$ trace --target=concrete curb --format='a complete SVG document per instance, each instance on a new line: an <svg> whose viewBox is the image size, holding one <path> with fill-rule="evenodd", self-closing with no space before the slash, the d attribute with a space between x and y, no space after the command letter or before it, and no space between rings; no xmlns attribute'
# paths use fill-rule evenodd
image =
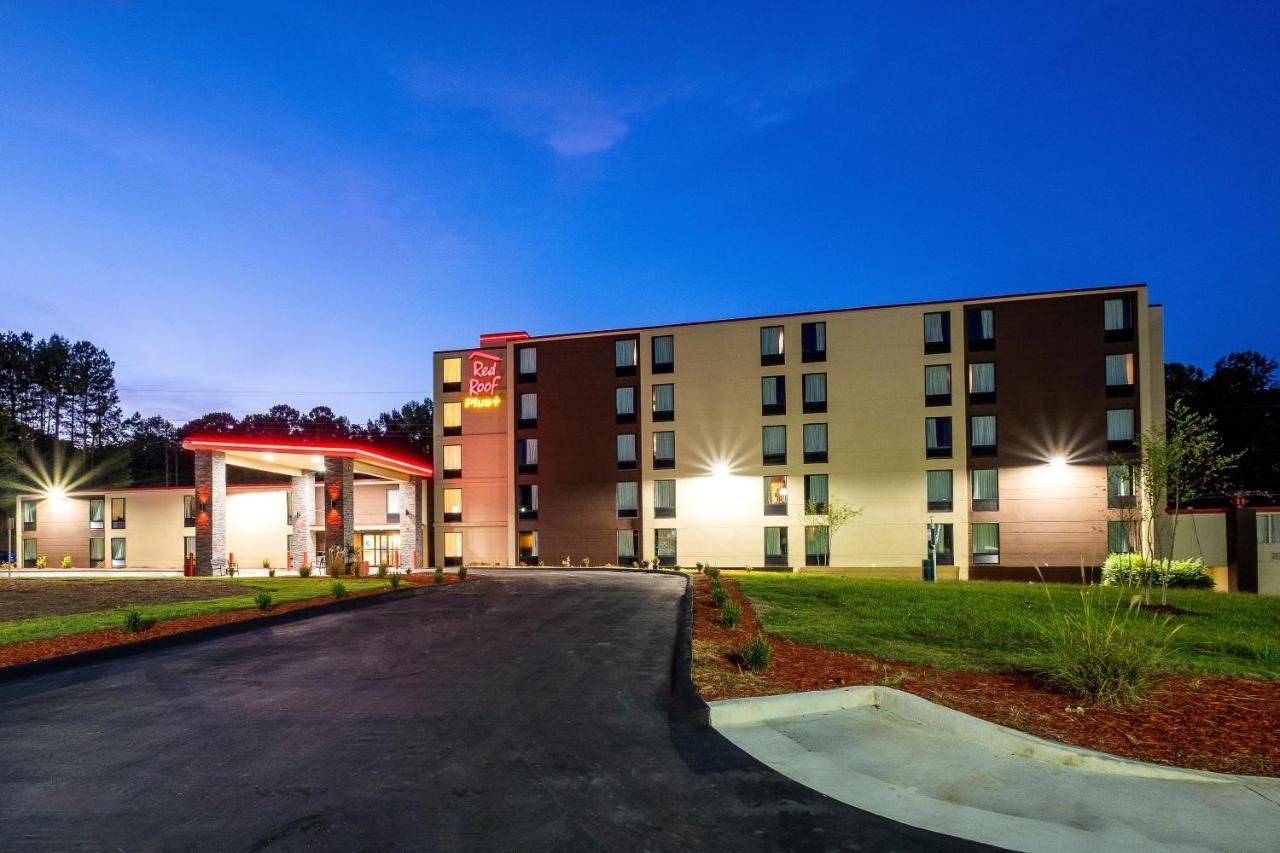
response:
<svg viewBox="0 0 1280 853"><path fill-rule="evenodd" d="M381 603L435 592L464 585L460 583L437 586L410 587L378 594L337 600L324 604L222 624L209 626L175 634L143 639L128 643L0 667L0 683L28 677L126 657L147 652L228 636L257 629L287 624L309 618L366 607Z"/></svg>

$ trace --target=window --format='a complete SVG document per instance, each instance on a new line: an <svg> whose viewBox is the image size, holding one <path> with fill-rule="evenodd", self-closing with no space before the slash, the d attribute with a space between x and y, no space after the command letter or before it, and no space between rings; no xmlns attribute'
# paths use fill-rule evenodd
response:
<svg viewBox="0 0 1280 853"><path fill-rule="evenodd" d="M519 381L535 381L537 374L537 349L532 346L525 346L517 349L517 360L518 368L517 377Z"/></svg>
<svg viewBox="0 0 1280 853"><path fill-rule="evenodd" d="M651 343L652 361L652 372L657 374L674 372L674 344L672 335L653 336Z"/></svg>
<svg viewBox="0 0 1280 853"><path fill-rule="evenodd" d="M105 540L101 537L89 538L89 568L101 568L105 560Z"/></svg>
<svg viewBox="0 0 1280 853"><path fill-rule="evenodd" d="M635 376L637 369L637 340L633 338L615 340L615 376Z"/></svg>
<svg viewBox="0 0 1280 853"><path fill-rule="evenodd" d="M461 476L462 462L462 447L459 445L445 445L443 462L444 474L445 478L455 478Z"/></svg>
<svg viewBox="0 0 1280 853"><path fill-rule="evenodd" d="M616 422L627 424L636 422L636 390L634 386L615 388L615 408Z"/></svg>
<svg viewBox="0 0 1280 853"><path fill-rule="evenodd" d="M762 386L761 409L762 415L778 415L785 414L786 409L785 376L767 376L762 378Z"/></svg>
<svg viewBox="0 0 1280 853"><path fill-rule="evenodd" d="M539 557L539 539L538 530L519 531L517 541L518 561L526 565L538 563Z"/></svg>
<svg viewBox="0 0 1280 853"><path fill-rule="evenodd" d="M785 363L783 326L768 326L760 328L761 351L761 365L780 365Z"/></svg>
<svg viewBox="0 0 1280 853"><path fill-rule="evenodd" d="M463 544L463 536L462 532L445 532L443 535L444 549L444 566L462 566Z"/></svg>
<svg viewBox="0 0 1280 853"><path fill-rule="evenodd" d="M29 568L34 568L37 560L37 540L33 538L23 538L23 566Z"/></svg>
<svg viewBox="0 0 1280 853"><path fill-rule="evenodd" d="M925 389L925 406L931 406L951 405L951 365L942 365L929 365L925 367L924 379Z"/></svg>
<svg viewBox="0 0 1280 853"><path fill-rule="evenodd" d="M926 458L950 458L952 454L952 423L950 417L934 417L925 419L926 435Z"/></svg>
<svg viewBox="0 0 1280 853"><path fill-rule="evenodd" d="M929 354L949 353L951 351L950 316L949 312L931 312L924 314L924 353Z"/></svg>
<svg viewBox="0 0 1280 853"><path fill-rule="evenodd" d="M994 310L989 308L974 308L966 310L966 320L968 344L970 350L990 350L994 348L995 341L994 320Z"/></svg>
<svg viewBox="0 0 1280 853"><path fill-rule="evenodd" d="M188 558L194 561L196 548L194 536L184 536L183 541L183 553L184 563Z"/></svg>
<svg viewBox="0 0 1280 853"><path fill-rule="evenodd" d="M827 375L823 373L816 373L812 374L804 374L802 378L803 403L802 410L806 413L823 413L827 411Z"/></svg>
<svg viewBox="0 0 1280 853"><path fill-rule="evenodd" d="M1107 437L1109 450L1128 450L1133 448L1135 439L1134 416L1134 409L1109 409L1107 413Z"/></svg>
<svg viewBox="0 0 1280 853"><path fill-rule="evenodd" d="M616 440L617 457L618 469L623 470L631 470L637 468L637 438L635 434L618 434Z"/></svg>
<svg viewBox="0 0 1280 853"><path fill-rule="evenodd" d="M1257 540L1259 544L1280 544L1280 513L1258 513L1256 517L1257 533Z"/></svg>
<svg viewBox="0 0 1280 853"><path fill-rule="evenodd" d="M676 514L676 481L672 479L653 480L653 505L655 518L673 518Z"/></svg>
<svg viewBox="0 0 1280 853"><path fill-rule="evenodd" d="M401 492L398 485L393 485L386 490L385 500L386 506L386 519L387 523L394 523L400 521L401 507Z"/></svg>
<svg viewBox="0 0 1280 853"><path fill-rule="evenodd" d="M659 384L652 387L652 416L654 421L674 421L674 384Z"/></svg>
<svg viewBox="0 0 1280 853"><path fill-rule="evenodd" d="M764 532L764 550L766 566L788 566L787 549L787 527L765 527Z"/></svg>
<svg viewBox="0 0 1280 853"><path fill-rule="evenodd" d="M677 564L677 543L676 528L655 528L654 532L655 542L655 555L658 565L670 567Z"/></svg>
<svg viewBox="0 0 1280 853"><path fill-rule="evenodd" d="M638 502L639 484L635 482L618 482L616 486L616 510L618 518L636 518L639 514L639 506Z"/></svg>
<svg viewBox="0 0 1280 853"><path fill-rule="evenodd" d="M827 423L805 424L802 430L804 463L822 463L828 461L828 434Z"/></svg>
<svg viewBox="0 0 1280 853"><path fill-rule="evenodd" d="M927 510L932 511L951 511L953 507L953 471L948 470L930 470L926 472Z"/></svg>
<svg viewBox="0 0 1280 853"><path fill-rule="evenodd" d="M23 530L35 530L37 526L37 502L28 500L22 502L22 516Z"/></svg>
<svg viewBox="0 0 1280 853"><path fill-rule="evenodd" d="M1136 496L1134 488L1134 472L1131 465L1107 465L1107 496L1109 508L1131 508L1136 506Z"/></svg>
<svg viewBox="0 0 1280 853"><path fill-rule="evenodd" d="M442 404L443 420L443 427L442 432L444 436L457 436L462 434L462 402L446 402Z"/></svg>
<svg viewBox="0 0 1280 853"><path fill-rule="evenodd" d="M954 525L950 523L933 525L933 533L936 537L935 544L935 566L949 566L954 565Z"/></svg>
<svg viewBox="0 0 1280 853"><path fill-rule="evenodd" d="M787 515L787 478L784 474L763 477L764 493L764 515Z"/></svg>
<svg viewBox="0 0 1280 853"><path fill-rule="evenodd" d="M110 545L111 549L111 568L121 568L126 566L127 559L126 544L126 539L122 537L116 537L111 539Z"/></svg>
<svg viewBox="0 0 1280 853"><path fill-rule="evenodd" d="M971 451L975 455L995 455L997 448L996 416L992 415L971 416L970 425Z"/></svg>
<svg viewBox="0 0 1280 853"><path fill-rule="evenodd" d="M617 530L616 535L618 564L623 566L635 563L638 557L638 544L639 532L635 530Z"/></svg>
<svg viewBox="0 0 1280 853"><path fill-rule="evenodd" d="M534 438L523 438L517 440L517 459L518 473L536 473L538 469L538 440Z"/></svg>
<svg viewBox="0 0 1280 853"><path fill-rule="evenodd" d="M830 564L830 532L829 527L821 525L805 526L805 565L810 566L826 566Z"/></svg>
<svg viewBox="0 0 1280 853"><path fill-rule="evenodd" d="M1104 305L1104 339L1109 342L1121 342L1134 340L1134 302L1132 296L1105 299Z"/></svg>
<svg viewBox="0 0 1280 853"><path fill-rule="evenodd" d="M291 526L293 522L292 503L292 492L290 491L285 492L286 514L285 523Z"/></svg>
<svg viewBox="0 0 1280 853"><path fill-rule="evenodd" d="M458 357L442 358L442 392L457 392L461 390L461 367L462 359Z"/></svg>
<svg viewBox="0 0 1280 853"><path fill-rule="evenodd" d="M667 469L675 467L675 439L673 431L660 431L653 434L653 467Z"/></svg>
<svg viewBox="0 0 1280 853"><path fill-rule="evenodd" d="M801 323L802 362L821 362L826 360L826 322L821 322Z"/></svg>
<svg viewBox="0 0 1280 853"><path fill-rule="evenodd" d="M1107 522L1108 552L1113 553L1133 553L1130 522L1112 520Z"/></svg>
<svg viewBox="0 0 1280 853"><path fill-rule="evenodd" d="M537 484L520 484L517 488L517 509L519 518L525 520L536 520L538 516L539 499L538 488Z"/></svg>
<svg viewBox="0 0 1280 853"><path fill-rule="evenodd" d="M462 488L444 488L442 497L444 522L461 522L463 510Z"/></svg>
<svg viewBox="0 0 1280 853"><path fill-rule="evenodd" d="M365 533L360 536L361 555L360 559L368 563L372 566L392 566L397 562L400 549L400 537L398 533L375 532L377 533ZM287 546L286 551L290 550Z"/></svg>
<svg viewBox="0 0 1280 853"><path fill-rule="evenodd" d="M972 523L971 528L972 560L973 564L997 564L999 560L999 523Z"/></svg>
<svg viewBox="0 0 1280 853"><path fill-rule="evenodd" d="M124 529L126 526L126 498L111 498L111 525L112 529Z"/></svg>
<svg viewBox="0 0 1280 853"><path fill-rule="evenodd" d="M1134 388L1134 357L1132 353L1106 355L1105 362L1106 390L1108 396L1129 396L1133 394Z"/></svg>
<svg viewBox="0 0 1280 853"><path fill-rule="evenodd" d="M998 480L998 469L974 469L971 473L972 507L973 511L997 511L999 507Z"/></svg>
<svg viewBox="0 0 1280 853"><path fill-rule="evenodd" d="M105 498L90 498L88 503L89 515L89 528L99 530L104 529L105 507Z"/></svg>
<svg viewBox="0 0 1280 853"><path fill-rule="evenodd" d="M804 476L804 488L805 510L806 514L822 514L826 512L828 504L828 474L811 474Z"/></svg>
<svg viewBox="0 0 1280 853"><path fill-rule="evenodd" d="M522 428L532 428L537 426L538 412L537 393L521 393L518 397L518 420L517 427Z"/></svg>
<svg viewBox="0 0 1280 853"><path fill-rule="evenodd" d="M973 404L996 403L996 375L994 363L971 363L969 367L969 401Z"/></svg>
<svg viewBox="0 0 1280 853"><path fill-rule="evenodd" d="M786 440L786 427L781 425L771 425L762 427L762 456L763 464L769 465L774 464L785 464L787 455Z"/></svg>

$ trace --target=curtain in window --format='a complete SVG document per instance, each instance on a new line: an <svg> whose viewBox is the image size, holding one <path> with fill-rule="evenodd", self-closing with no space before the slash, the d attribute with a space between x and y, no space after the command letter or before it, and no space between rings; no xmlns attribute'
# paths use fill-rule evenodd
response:
<svg viewBox="0 0 1280 853"><path fill-rule="evenodd" d="M826 402L827 396L827 378L825 372L815 374L804 374L803 379L803 399L805 403L817 403Z"/></svg>
<svg viewBox="0 0 1280 853"><path fill-rule="evenodd" d="M827 424L804 424L803 429L803 447L805 453L822 452L827 451Z"/></svg>
<svg viewBox="0 0 1280 853"><path fill-rule="evenodd" d="M786 455L786 439L785 426L768 426L763 428L763 455L768 456L775 456Z"/></svg>
<svg viewBox="0 0 1280 853"><path fill-rule="evenodd" d="M617 533L617 553L620 560L624 559L632 559L636 557L635 540L634 532L629 530L619 530Z"/></svg>
<svg viewBox="0 0 1280 853"><path fill-rule="evenodd" d="M91 523L102 524L104 520L105 508L105 500L91 500L89 506L89 519Z"/></svg>
<svg viewBox="0 0 1280 853"><path fill-rule="evenodd" d="M995 363L972 363L970 367L970 393L995 393Z"/></svg>
<svg viewBox="0 0 1280 853"><path fill-rule="evenodd" d="M762 377L762 405L773 406L782 403L782 380L778 377Z"/></svg>
<svg viewBox="0 0 1280 853"><path fill-rule="evenodd" d="M1113 465L1108 467L1108 494L1113 497L1134 497L1132 469L1125 465Z"/></svg>
<svg viewBox="0 0 1280 853"><path fill-rule="evenodd" d="M530 511L537 511L539 503L538 498L538 486L534 484L522 487L524 493L522 497L523 509Z"/></svg>
<svg viewBox="0 0 1280 853"><path fill-rule="evenodd" d="M931 503L952 501L952 484L953 475L951 470L931 470L926 473L927 483L927 500Z"/></svg>
<svg viewBox="0 0 1280 853"><path fill-rule="evenodd" d="M445 553L446 557L462 557L462 533L445 533L444 537Z"/></svg>
<svg viewBox="0 0 1280 853"><path fill-rule="evenodd" d="M976 523L971 525L972 550L975 555L982 554L999 554L999 523Z"/></svg>
<svg viewBox="0 0 1280 853"><path fill-rule="evenodd" d="M636 436L633 434L619 434L617 437L617 461L622 462L636 462Z"/></svg>
<svg viewBox="0 0 1280 853"><path fill-rule="evenodd" d="M926 446L930 449L950 448L952 443L950 418L926 418Z"/></svg>
<svg viewBox="0 0 1280 853"><path fill-rule="evenodd" d="M521 464L531 465L538 463L538 448L537 439L523 439L520 441L521 453Z"/></svg>
<svg viewBox="0 0 1280 853"><path fill-rule="evenodd" d="M532 347L519 348L519 372L523 374L533 374L537 372L537 366L536 349Z"/></svg>
<svg viewBox="0 0 1280 853"><path fill-rule="evenodd" d="M1264 518L1267 520L1269 529L1268 540L1269 544L1280 544L1280 514L1267 514L1258 516L1260 521Z"/></svg>
<svg viewBox="0 0 1280 853"><path fill-rule="evenodd" d="M386 491L386 513L390 515L401 513L401 494L398 486L393 486Z"/></svg>
<svg viewBox="0 0 1280 853"><path fill-rule="evenodd" d="M972 496L974 500L993 500L998 499L998 475L996 469L974 469L972 473Z"/></svg>
<svg viewBox="0 0 1280 853"><path fill-rule="evenodd" d="M638 483L634 482L622 482L617 484L617 507L618 511L633 511L638 510Z"/></svg>
<svg viewBox="0 0 1280 853"><path fill-rule="evenodd" d="M445 470L460 470L462 466L462 448L458 445L446 445L444 449L444 466Z"/></svg>
<svg viewBox="0 0 1280 853"><path fill-rule="evenodd" d="M828 475L808 475L806 478L806 500L811 503L826 504L828 500Z"/></svg>
<svg viewBox="0 0 1280 853"><path fill-rule="evenodd" d="M101 538L90 538L90 552L89 556L91 561L100 561L104 559L104 540Z"/></svg>
<svg viewBox="0 0 1280 853"><path fill-rule="evenodd" d="M654 433L654 454L656 459L667 460L674 460L674 432L668 431Z"/></svg>
<svg viewBox="0 0 1280 853"><path fill-rule="evenodd" d="M620 415L630 415L635 414L635 389L631 387L621 387L616 389L616 413Z"/></svg>
<svg viewBox="0 0 1280 853"><path fill-rule="evenodd" d="M928 313L924 315L925 343L940 343L944 341L944 330L943 321L944 315L941 313Z"/></svg>
<svg viewBox="0 0 1280 853"><path fill-rule="evenodd" d="M674 360L674 353L673 336L658 336L653 338L653 360L655 364L671 364Z"/></svg>
<svg viewBox="0 0 1280 853"><path fill-rule="evenodd" d="M111 543L112 561L124 561L126 557L126 539L122 538L112 538Z"/></svg>
<svg viewBox="0 0 1280 853"><path fill-rule="evenodd" d="M1128 354L1112 354L1106 356L1106 384L1111 386L1133 385L1132 366L1132 356Z"/></svg>
<svg viewBox="0 0 1280 853"><path fill-rule="evenodd" d="M519 418L523 420L534 420L538 417L537 410L537 394L521 394L519 399L520 405L520 409Z"/></svg>
<svg viewBox="0 0 1280 853"><path fill-rule="evenodd" d="M1132 551L1130 540L1130 535L1129 523L1122 521L1108 521L1108 550L1112 553L1128 553Z"/></svg>
<svg viewBox="0 0 1280 853"><path fill-rule="evenodd" d="M785 532L785 528L779 527L767 527L764 529L765 547L765 555L768 557L778 557L785 556L786 551L784 546Z"/></svg>
<svg viewBox="0 0 1280 853"><path fill-rule="evenodd" d="M443 427L461 427L461 403L445 403L443 406Z"/></svg>
<svg viewBox="0 0 1280 853"><path fill-rule="evenodd" d="M446 384L456 384L461 382L461 358L447 358L442 360L442 382Z"/></svg>
<svg viewBox="0 0 1280 853"><path fill-rule="evenodd" d="M812 557L826 557L829 553L829 528L825 526L806 526L805 531L805 537L806 555Z"/></svg>
<svg viewBox="0 0 1280 853"><path fill-rule="evenodd" d="M825 352L826 348L826 325L824 321L811 324L812 333L812 351L819 352Z"/></svg>
<svg viewBox="0 0 1280 853"><path fill-rule="evenodd" d="M979 315L981 334L981 339L987 340L994 337L994 313L992 309L980 309Z"/></svg>
<svg viewBox="0 0 1280 853"><path fill-rule="evenodd" d="M779 326L761 328L761 355L780 355L783 351L783 327Z"/></svg>
<svg viewBox="0 0 1280 853"><path fill-rule="evenodd" d="M676 530L673 528L659 528L655 530L655 552L657 557L662 558L672 558L676 557Z"/></svg>
<svg viewBox="0 0 1280 853"><path fill-rule="evenodd" d="M996 417L992 415L971 417L971 438L973 447L991 447L996 445Z"/></svg>
<svg viewBox="0 0 1280 853"><path fill-rule="evenodd" d="M653 410L656 412L674 412L674 384L661 384L653 386Z"/></svg>
<svg viewBox="0 0 1280 853"><path fill-rule="evenodd" d="M636 340L632 339L620 340L615 342L615 365L618 367L632 367L636 365L637 361L637 351Z"/></svg>
<svg viewBox="0 0 1280 853"><path fill-rule="evenodd" d="M653 481L653 504L655 509L675 509L675 481L670 479Z"/></svg>
<svg viewBox="0 0 1280 853"><path fill-rule="evenodd" d="M925 367L925 392L926 396L949 395L951 390L950 385L950 367L946 365L931 365Z"/></svg>
<svg viewBox="0 0 1280 853"><path fill-rule="evenodd" d="M1125 317L1126 299L1107 299L1104 303L1104 328L1108 331L1120 330L1126 328Z"/></svg>
<svg viewBox="0 0 1280 853"><path fill-rule="evenodd" d="M1134 437L1133 409L1116 409L1107 411L1107 435L1108 441L1132 441Z"/></svg>

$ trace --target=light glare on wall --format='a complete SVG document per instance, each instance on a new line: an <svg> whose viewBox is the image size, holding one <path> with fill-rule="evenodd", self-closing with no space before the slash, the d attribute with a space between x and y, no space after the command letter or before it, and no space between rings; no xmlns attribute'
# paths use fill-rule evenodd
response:
<svg viewBox="0 0 1280 853"><path fill-rule="evenodd" d="M730 474L730 470L728 465L724 463L717 463L712 466L711 473L714 478L721 479L728 478Z"/></svg>
<svg viewBox="0 0 1280 853"><path fill-rule="evenodd" d="M60 487L52 487L46 493L46 498L52 503L62 503L66 498L66 491Z"/></svg>

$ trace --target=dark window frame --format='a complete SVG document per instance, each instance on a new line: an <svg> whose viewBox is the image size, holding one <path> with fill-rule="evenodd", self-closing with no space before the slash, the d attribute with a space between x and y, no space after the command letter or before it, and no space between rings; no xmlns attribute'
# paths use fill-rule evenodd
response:
<svg viewBox="0 0 1280 853"><path fill-rule="evenodd" d="M996 348L996 338L994 308L990 306L978 306L965 309L965 327L967 347L969 351L990 351ZM992 317L993 333L991 337L981 337L981 314L985 311L991 311Z"/></svg>
<svg viewBox="0 0 1280 853"><path fill-rule="evenodd" d="M788 530L788 526L771 525L767 525L762 535L767 537L767 531L771 528L781 530L780 540L782 553L779 555L769 555L766 548L764 555L764 565L770 567L784 567L789 565L789 553Z"/></svg>
<svg viewBox="0 0 1280 853"><path fill-rule="evenodd" d="M943 341L934 342L924 341L924 353L929 355L950 353L952 340L951 329L951 311L937 311L935 312L925 312L923 322L927 324L927 317L934 315L942 316L942 323Z"/></svg>
<svg viewBox="0 0 1280 853"><path fill-rule="evenodd" d="M948 362L947 364L928 364L924 366L925 384L926 392L924 395L925 407L951 406L952 398L953 379L951 366ZM927 376L930 368L944 367L947 371L947 381L948 391L943 394L927 394Z"/></svg>
<svg viewBox="0 0 1280 853"><path fill-rule="evenodd" d="M786 414L787 401L785 375L770 375L761 377L761 412L762 416L777 416ZM763 383L764 379L774 379L777 386L779 403L767 404L763 402Z"/></svg>
<svg viewBox="0 0 1280 853"><path fill-rule="evenodd" d="M654 374L668 374L674 372L674 335L656 335L651 338L651 372ZM672 339L672 361L666 362L659 362L656 357L656 342L661 338L668 338Z"/></svg>
<svg viewBox="0 0 1280 853"><path fill-rule="evenodd" d="M762 475L762 479L764 490L763 514L767 516L788 516L789 502L789 487L786 474L772 474L770 475ZM783 486L788 492L781 503L770 503L768 499L770 481L780 477L785 482Z"/></svg>
<svg viewBox="0 0 1280 853"><path fill-rule="evenodd" d="M826 327L826 321L813 321L801 323L801 363L810 363L825 362L827 358L827 350L825 344L825 336L826 330L824 327L824 345L822 349L810 348L810 341L816 337L816 326L821 325Z"/></svg>
<svg viewBox="0 0 1280 853"><path fill-rule="evenodd" d="M828 462L830 432L829 423L825 422L816 422L814 423L807 423L802 425L801 439L803 458L804 464L820 464ZM804 441L804 428L809 426L820 426L824 427L824 440L825 448L820 451L808 451L803 449Z"/></svg>
<svg viewBox="0 0 1280 853"><path fill-rule="evenodd" d="M521 346L516 348L515 357L517 369L517 383L529 383L536 382L538 374L535 365L535 370L531 373L525 373L521 371L520 366L521 360L520 353L525 350L532 350L535 354L535 364L537 359L537 346Z"/></svg>
<svg viewBox="0 0 1280 853"><path fill-rule="evenodd" d="M760 366L775 366L785 364L785 326L774 324L776 325L760 326ZM782 346L782 352L775 354L766 354L763 352L764 346L764 334L766 330L775 329L781 330Z"/></svg>
<svg viewBox="0 0 1280 853"><path fill-rule="evenodd" d="M771 425L762 426L761 436L762 440L761 444L762 460L762 465L785 465L787 461L785 425ZM766 430L772 429L781 428L784 432L784 451L780 454L772 454L766 453L764 449L765 443L764 438Z"/></svg>
<svg viewBox="0 0 1280 853"><path fill-rule="evenodd" d="M639 338L634 336L624 337L614 338L615 348L615 376L620 377L627 377L638 375L639 349ZM621 365L617 364L617 343L628 340L633 341L635 345L634 350L635 353L636 363L629 365Z"/></svg>

